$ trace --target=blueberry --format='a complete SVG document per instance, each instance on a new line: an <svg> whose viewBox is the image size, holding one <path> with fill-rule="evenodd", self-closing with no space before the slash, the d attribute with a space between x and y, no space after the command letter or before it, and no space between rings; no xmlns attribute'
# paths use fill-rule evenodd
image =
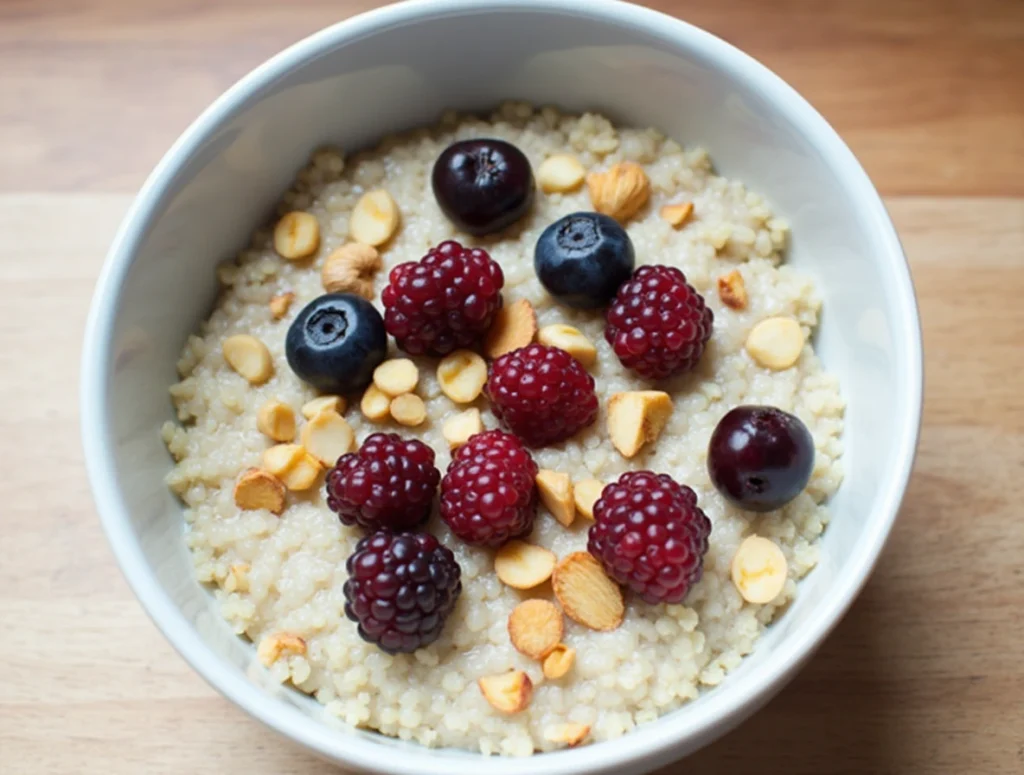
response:
<svg viewBox="0 0 1024 775"><path fill-rule="evenodd" d="M535 186L531 166L525 155L512 144L498 139L476 139L453 143L440 154L433 167L432 184L434 194L443 212L459 229L475 236L482 236L499 231L515 222L527 213L533 200Z"/></svg>
<svg viewBox="0 0 1024 775"><path fill-rule="evenodd" d="M796 417L775 407L746 405L734 408L722 418L711 435L708 451L708 469L712 483L726 499L743 509L758 512L770 511L781 507L797 496L807 485L813 468L815 449L812 436L802 421Z"/></svg>
<svg viewBox="0 0 1024 775"><path fill-rule="evenodd" d="M598 213L578 212L564 217L547 227L538 240L535 250L534 265L536 274L548 292L569 306L582 309L592 309L606 306L614 297L619 287L630 278L634 267L634 248L626 231L612 218Z"/></svg>
<svg viewBox="0 0 1024 775"><path fill-rule="evenodd" d="M361 391L371 382L374 369L386 358L387 336L382 316L371 303L356 295L343 293L321 295L304 307L290 326L286 340L286 354L289 365L295 374L321 391L336 394Z"/></svg>

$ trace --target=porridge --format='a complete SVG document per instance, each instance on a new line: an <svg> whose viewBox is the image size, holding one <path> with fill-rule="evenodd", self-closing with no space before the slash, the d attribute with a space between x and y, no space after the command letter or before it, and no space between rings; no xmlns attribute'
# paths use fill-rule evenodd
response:
<svg viewBox="0 0 1024 775"><path fill-rule="evenodd" d="M437 127L387 138L375 149L346 157L333 150L318 151L280 202L277 225L255 233L249 246L217 271L223 290L213 313L184 348L171 394L178 417L162 430L175 464L167 483L185 504L186 540L200 581L213 586L223 617L252 643L273 677L315 697L344 722L419 743L514 756L614 738L685 703L724 679L796 593L796 581L815 566L829 499L841 482L843 399L806 340L818 322L820 301L810 280L781 263L788 227L759 195L714 173L708 155L648 130L617 128L601 117L507 103L486 120L447 113ZM489 159L496 184L465 179L465 156ZM372 489L372 474L399 458L387 492Z"/></svg>

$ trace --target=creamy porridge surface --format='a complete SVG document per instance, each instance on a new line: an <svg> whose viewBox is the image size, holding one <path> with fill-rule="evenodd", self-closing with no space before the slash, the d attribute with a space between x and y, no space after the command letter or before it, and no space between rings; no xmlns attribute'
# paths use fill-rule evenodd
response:
<svg viewBox="0 0 1024 775"><path fill-rule="evenodd" d="M275 254L269 230L256 231L248 248L217 272L224 291L200 334L190 337L177 366L182 380L170 388L179 423L167 422L162 433L176 464L167 482L186 504L187 542L199 581L213 585L224 619L256 643L275 632L297 633L307 644L305 655L285 655L268 668L274 677L312 695L344 722L421 743L517 756L564 746L548 739L551 728L569 721L590 726L589 741L614 738L679 706L722 681L796 592L796 581L814 567L829 514L825 502L841 484L843 405L837 380L823 370L809 343L793 368L774 372L757 365L743 348L751 326L769 315L792 316L809 335L818 322L820 302L812 281L780 263L788 227L759 195L715 174L704 150L686 149L654 130L619 129L598 115L574 116L507 103L486 120L447 114L436 127L385 139L377 149L347 157L332 149L317 152L280 203L280 212L303 209L317 216L322 245L311 261L287 262ZM561 680L545 680L539 664L514 650L506 626L511 608L527 597L551 598L550 584L524 594L501 584L493 571L493 550L468 546L453 536L435 512L426 528L452 550L462 569L463 593L439 640L413 654L389 655L361 639L344 613L345 561L364 531L342 525L326 505L322 486L291 494L282 515L238 509L232 497L234 481L273 443L256 428L257 409L273 398L298 409L317 394L288 369L284 344L289 322L305 303L323 293L319 269L326 255L346 241L351 210L363 192L386 187L400 208L401 229L381 251L385 268L376 275L376 305L392 265L421 258L430 247L450 238L484 247L503 268L505 304L527 298L537 311L538 324L566 323L580 329L599 349L592 368L602 406L598 421L565 443L532 452L539 467L609 482L627 470L651 469L692 487L713 526L703 577L682 605L647 605L627 593L626 620L613 632L594 632L566 619L564 642L576 650L576 666ZM715 313L713 335L697 371L667 383L676 408L658 442L627 461L609 444L605 422L607 396L650 386L623 368L603 337L603 316L558 305L543 289L532 270L533 248L542 230L562 215L592 207L585 187L571 194L538 194L530 215L498 237L476 240L458 233L437 207L429 182L433 161L451 141L480 136L501 137L519 146L535 168L552 153L573 153L587 169L600 170L625 159L642 164L652 184L651 202L627 227L639 264L658 263L679 267ZM760 515L733 508L712 487L705 464L708 438L723 413L742 403L773 405L798 416L812 433L817 455L807 490L781 510ZM753 533L770 538L783 548L790 578L772 605L746 604L730 579L730 562L742 538ZM437 387L435 358L416 358L429 419L416 429L366 421L354 396L345 415L360 441L380 429L420 438L435 449L442 474L451 458L440 428L444 419L460 410ZM226 365L220 344L232 334L249 334L267 343L276 371L267 383L254 387ZM526 671L536 688L529 708L515 715L501 715L482 697L476 679L513 668ZM562 555L586 548L588 520L580 518L567 530L541 508L530 540ZM716 291L716 278L738 267L744 278L750 305L740 312L723 306ZM677 230L658 216L660 204L693 201L693 218ZM273 319L267 302L286 290L296 299L284 320ZM488 429L497 425L484 397L476 401Z"/></svg>

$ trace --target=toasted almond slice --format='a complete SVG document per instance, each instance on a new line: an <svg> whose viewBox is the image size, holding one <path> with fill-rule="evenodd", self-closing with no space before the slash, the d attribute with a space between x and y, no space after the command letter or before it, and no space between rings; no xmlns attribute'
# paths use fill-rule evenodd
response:
<svg viewBox="0 0 1024 775"><path fill-rule="evenodd" d="M587 178L587 184L594 209L598 212L612 217L621 222L625 222L635 215L647 202L650 194L650 182L643 168L634 162L619 162L603 173L591 173Z"/></svg>
<svg viewBox="0 0 1024 775"><path fill-rule="evenodd" d="M502 546L496 553L494 563L496 575L504 584L517 589L529 589L537 586L551 577L557 559L555 554L545 548L517 540L511 540Z"/></svg>
<svg viewBox="0 0 1024 775"><path fill-rule="evenodd" d="M397 230L399 222L399 211L396 202L386 190L380 189L365 193L358 201L351 214L349 228L350 235L355 241L371 246L378 247L387 242Z"/></svg>
<svg viewBox="0 0 1024 775"><path fill-rule="evenodd" d="M283 656L304 655L307 650L306 641L297 635L286 632L279 632L267 636L262 639L257 648L257 655L264 666L269 667Z"/></svg>
<svg viewBox="0 0 1024 775"><path fill-rule="evenodd" d="M755 325L748 336L745 346L747 351L758 364L773 370L784 370L794 365L799 358L805 342L804 335L798 321L789 317L769 317Z"/></svg>
<svg viewBox="0 0 1024 775"><path fill-rule="evenodd" d="M541 501L545 507L562 525L567 527L571 525L575 517L575 506L572 483L569 475L567 474L545 469L541 469L536 476L536 482Z"/></svg>
<svg viewBox="0 0 1024 775"><path fill-rule="evenodd" d="M584 166L576 157L568 154L557 154L544 160L537 169L537 180L542 190L546 193L565 193L573 191L580 187L585 179L586 173Z"/></svg>
<svg viewBox="0 0 1024 775"><path fill-rule="evenodd" d="M741 310L747 307L748 298L743 277L739 270L733 270L725 275L721 276L717 279L717 286L719 297L724 304L734 310Z"/></svg>
<svg viewBox="0 0 1024 775"><path fill-rule="evenodd" d="M558 743L565 743L570 747L574 747L580 744L590 734L590 727L584 724L573 722L552 725L546 728L544 733L547 740Z"/></svg>
<svg viewBox="0 0 1024 775"><path fill-rule="evenodd" d="M283 442L293 441L295 434L296 426L294 413L290 406L277 400L272 400L265 403L259 410L257 414L257 428L263 433L274 441Z"/></svg>
<svg viewBox="0 0 1024 775"><path fill-rule="evenodd" d="M294 292L288 292L276 295L271 298L269 304L270 311L273 318L280 319L286 316L295 297Z"/></svg>
<svg viewBox="0 0 1024 775"><path fill-rule="evenodd" d="M455 403L470 403L480 395L487 380L487 364L480 355L469 350L456 350L440 360L437 369L437 377L440 388Z"/></svg>
<svg viewBox="0 0 1024 775"><path fill-rule="evenodd" d="M532 342L537 330L536 315L531 303L526 299L520 299L505 306L499 311L485 340L484 353L488 358L495 359L505 354L526 346Z"/></svg>
<svg viewBox="0 0 1024 775"><path fill-rule="evenodd" d="M311 400L305 403L301 408L302 415L307 419L311 419L321 412L326 411L332 411L342 415L346 409L346 402L343 397L334 395L324 395Z"/></svg>
<svg viewBox="0 0 1024 775"><path fill-rule="evenodd" d="M245 378L250 384L257 385L265 383L274 373L273 362L268 349L262 341L250 335L241 334L227 337L223 342L222 349L225 360L231 368Z"/></svg>
<svg viewBox="0 0 1024 775"><path fill-rule="evenodd" d="M466 443L472 436L483 431L483 425L479 409L472 408L446 419L443 425L442 433L450 448L454 450Z"/></svg>
<svg viewBox="0 0 1024 775"><path fill-rule="evenodd" d="M315 216L308 212L294 211L286 214L279 220L275 227L273 236L274 246L278 254L287 260L300 260L310 257L318 250L320 242L320 233L319 222Z"/></svg>
<svg viewBox="0 0 1024 775"><path fill-rule="evenodd" d="M594 518L593 512L594 506L600 497L605 485L601 482L595 479L588 479L582 481L576 482L573 488L573 492L576 508L579 513L586 518L593 520Z"/></svg>
<svg viewBox="0 0 1024 775"><path fill-rule="evenodd" d="M556 605L546 600L532 599L521 602L514 608L509 617L507 627L512 644L521 653L534 660L542 660L560 643L564 630L563 615Z"/></svg>
<svg viewBox="0 0 1024 775"><path fill-rule="evenodd" d="M753 535L744 539L733 558L731 566L731 578L738 591L747 602L758 604L766 604L776 599L783 590L788 574L788 566L785 556L777 544L766 538Z"/></svg>
<svg viewBox="0 0 1024 775"><path fill-rule="evenodd" d="M287 471L294 467L306 452L300 444L277 444L265 450L262 457L262 465L263 469L280 478Z"/></svg>
<svg viewBox="0 0 1024 775"><path fill-rule="evenodd" d="M590 368L597 360L597 351L595 346L584 334L574 327L562 324L551 324L538 330L537 339L539 343L558 348L567 352L578 360L585 367Z"/></svg>
<svg viewBox="0 0 1024 775"><path fill-rule="evenodd" d="M375 385L371 383L366 390L361 400L360 409L363 415L369 420L374 422L378 422L382 421L389 416L391 400L389 396L382 391Z"/></svg>
<svg viewBox="0 0 1024 775"><path fill-rule="evenodd" d="M242 473L235 485L233 493L235 504L242 510L256 510L265 509L275 514L279 514L283 511L285 503L285 485L271 473L255 468L250 468Z"/></svg>
<svg viewBox="0 0 1024 775"><path fill-rule="evenodd" d="M520 712L528 707L532 698L533 690L533 685L528 675L521 671L511 670L502 674L483 677L477 680L480 690L492 707L501 712L508 714L512 714Z"/></svg>
<svg viewBox="0 0 1024 775"><path fill-rule="evenodd" d="M395 397L390 404L390 412L395 421L404 426L413 427L420 425L426 420L426 409L423 400L415 394L408 393Z"/></svg>
<svg viewBox="0 0 1024 775"><path fill-rule="evenodd" d="M302 429L301 440L306 450L326 466L333 466L341 456L351 451L355 441L355 435L349 423L335 411L322 411L309 420Z"/></svg>
<svg viewBox="0 0 1024 775"><path fill-rule="evenodd" d="M594 630L607 631L616 629L622 622L625 610L622 592L619 586L606 575L598 560L587 552L575 552L561 559L555 567L552 578L554 593L567 615L575 621Z"/></svg>
<svg viewBox="0 0 1024 775"><path fill-rule="evenodd" d="M413 391L417 386L419 379L419 373L417 367L409 358L395 358L382 362L373 372L373 382L377 388L390 397L396 397Z"/></svg>
<svg viewBox="0 0 1024 775"><path fill-rule="evenodd" d="M321 271L321 279L323 287L329 293L350 292L371 300L374 295L374 276L383 264L378 252L373 246L352 241L336 249L326 258Z"/></svg>
<svg viewBox="0 0 1024 775"><path fill-rule="evenodd" d="M625 458L633 458L645 444L656 441L670 418L673 408L670 396L663 391L635 391L612 394L608 406L608 431L612 443Z"/></svg>
<svg viewBox="0 0 1024 775"><path fill-rule="evenodd" d="M660 217L674 227L678 227L686 222L692 213L693 209L693 202L684 202L682 203L664 205L659 211Z"/></svg>
<svg viewBox="0 0 1024 775"><path fill-rule="evenodd" d="M576 654L576 650L560 643L548 655L544 660L542 664L543 675L547 678L553 680L559 679L567 674L574 664Z"/></svg>

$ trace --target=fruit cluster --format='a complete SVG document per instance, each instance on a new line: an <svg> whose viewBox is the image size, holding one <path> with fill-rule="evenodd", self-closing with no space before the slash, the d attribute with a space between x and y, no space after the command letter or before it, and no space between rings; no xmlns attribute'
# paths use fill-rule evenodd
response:
<svg viewBox="0 0 1024 775"><path fill-rule="evenodd" d="M277 467L246 471L239 506L282 512L285 490L310 486L325 464L327 503L343 523L368 531L347 561L346 612L363 638L390 653L413 651L436 641L461 592L461 572L453 553L420 527L429 517L439 490L439 515L462 542L499 549L494 566L500 579L514 588L529 589L549 579L567 616L593 629L613 629L625 614L620 583L648 603L681 602L701 577L711 526L691 488L649 471L629 472L607 487L594 479L573 483L566 474L538 469L528 448L562 443L596 421L600 409L594 379L586 370L597 362L597 348L579 330L561 324L539 328L529 301L503 304L504 272L485 250L449 240L429 250L422 259L393 267L381 295L383 316L371 302L381 248L399 228L398 206L386 191L367 192L352 214L352 243L331 253L322 267L325 293L296 314L286 337L286 358L294 374L327 394L363 393L360 407L367 419L416 426L427 417L423 401L415 393L420 373L411 359L387 359L388 335L409 355L443 356L436 371L441 391L456 404L470 404L483 394L504 430L484 430L479 409L471 407L446 422L443 432L455 452L442 479L430 446L392 433L373 433L357 451L338 396L324 396L303 432L304 445L278 444ZM512 226L530 211L537 187L548 193L573 191L587 181L594 212L574 212L547 226L536 243L533 260L536 277L552 297L572 308L605 311L605 339L623 366L646 380L660 380L695 370L713 333L714 313L677 267L636 264L635 249L624 224L647 205L651 186L641 166L626 162L587 177L581 163L571 156L551 157L534 173L521 150L502 140L478 139L453 143L436 160L431 180L438 206L457 228L474 236L492 235ZM710 438L708 465L713 484L731 503L754 512L780 508L804 490L813 465L814 445L807 428L794 416L770 407L739 407L726 414ZM656 389L614 394L608 401L608 430L614 447L631 459L668 427L673 408L670 394ZM556 678L570 668L573 652L562 643L562 613L548 601L529 600L517 608L508 624L514 645ZM567 527L578 513L592 520L587 551L557 560L551 552L519 540L532 530L539 501ZM765 368L789 368L801 354L804 336L793 320L769 319L753 330L746 349ZM320 248L317 221L304 213L289 213L274 232L278 252L290 261L307 259ZM266 347L251 337L235 337L224 358L256 385L273 377L272 361ZM776 594L782 587L750 582L754 568L779 561L769 548L752 544L734 561L733 576L749 601ZM499 702L529 703L529 679L524 674L480 679L483 693ZM261 413L259 428L276 441L292 441L296 428L287 406L268 406ZM718 279L723 304L738 311L748 304L741 274ZM661 216L675 228L692 215L692 202L663 206ZM277 320L287 315L293 293L273 298L270 312Z"/></svg>

